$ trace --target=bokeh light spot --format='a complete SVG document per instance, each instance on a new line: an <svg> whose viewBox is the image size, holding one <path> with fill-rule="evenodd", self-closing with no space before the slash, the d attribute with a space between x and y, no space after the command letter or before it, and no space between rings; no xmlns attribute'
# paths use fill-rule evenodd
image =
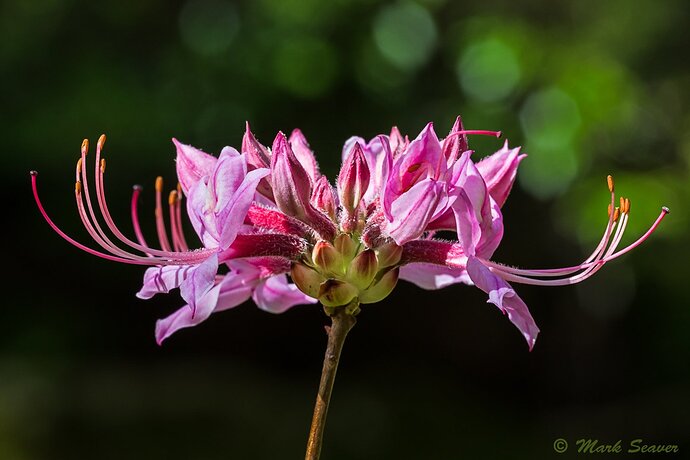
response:
<svg viewBox="0 0 690 460"><path fill-rule="evenodd" d="M518 175L521 187L535 197L539 199L546 200L560 194L566 190L577 174L579 167L578 160L574 151L571 147L567 146L559 148L547 148L535 146L533 147L528 144L524 151L529 156L521 163Z"/></svg>
<svg viewBox="0 0 690 460"><path fill-rule="evenodd" d="M287 40L277 46L273 60L274 74L278 85L297 96L307 98L313 98L323 95L331 88L336 77L338 64L335 50L326 42L320 39L312 37L302 37Z"/></svg>
<svg viewBox="0 0 690 460"><path fill-rule="evenodd" d="M402 2L385 7L375 19L373 32L374 40L382 55L395 66L402 70L411 71L420 67L427 62L431 55L437 40L437 33L436 26L432 17L426 9L414 3L408 2Z"/></svg>
<svg viewBox="0 0 690 460"><path fill-rule="evenodd" d="M460 57L456 66L456 71L460 85L469 96L484 102L492 102L499 101L511 94L521 79L521 68L515 51L503 42L493 37L484 41L470 45Z"/></svg>
<svg viewBox="0 0 690 460"><path fill-rule="evenodd" d="M520 119L523 130L530 144L545 148L560 148L571 143L581 123L581 119L578 107L574 99L563 91L557 88L547 88L531 95L525 103L520 113Z"/></svg>
<svg viewBox="0 0 690 460"><path fill-rule="evenodd" d="M192 51L205 56L214 56L222 53L228 49L238 32L240 21L235 7L231 2L220 0L191 0L181 10L179 18L180 33L183 41Z"/></svg>
<svg viewBox="0 0 690 460"><path fill-rule="evenodd" d="M548 199L561 193L567 188L578 172L578 158L573 148L573 141L581 121L577 104L568 94L557 88L548 88L532 94L525 103L520 113L520 119L527 141L529 158L521 165L520 176L521 185L534 196L541 199Z"/></svg>

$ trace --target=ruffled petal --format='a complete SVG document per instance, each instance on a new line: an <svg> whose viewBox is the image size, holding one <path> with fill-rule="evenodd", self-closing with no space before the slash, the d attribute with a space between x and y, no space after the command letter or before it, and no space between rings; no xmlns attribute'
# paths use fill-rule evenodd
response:
<svg viewBox="0 0 690 460"><path fill-rule="evenodd" d="M489 295L489 302L497 306L521 332L527 341L530 350L532 350L536 340L539 330L526 305L509 284L504 280L493 273L475 257L469 257L467 264L467 271L473 282L481 289Z"/></svg>

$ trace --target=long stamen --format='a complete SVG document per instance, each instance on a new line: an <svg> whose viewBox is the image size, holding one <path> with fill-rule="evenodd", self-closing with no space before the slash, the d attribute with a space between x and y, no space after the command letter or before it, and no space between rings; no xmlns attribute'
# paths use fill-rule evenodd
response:
<svg viewBox="0 0 690 460"><path fill-rule="evenodd" d="M664 206L661 212L655 221L649 229L637 240L628 246L613 254L605 258L600 262L604 263L610 261L617 258L635 248L644 242L654 232L661 222L670 212L669 208Z"/></svg>
<svg viewBox="0 0 690 460"><path fill-rule="evenodd" d="M189 249L184 233L181 216L181 206L183 194L181 185L179 182L177 185L177 201L175 207L175 218L177 222L178 235L178 239L180 243L181 247L184 251L188 251Z"/></svg>
<svg viewBox="0 0 690 460"><path fill-rule="evenodd" d="M142 189L141 185L134 185L133 188L131 203L131 217L136 237L140 245L148 247L148 245L146 242L140 227L138 215L138 199Z"/></svg>
<svg viewBox="0 0 690 460"><path fill-rule="evenodd" d="M102 253L86 246L78 242L70 237L57 226L48 215L43 206L38 194L37 183L37 177L38 173L35 171L31 171L32 188L34 199L41 214L44 219L55 232L66 241L76 247L90 254L100 257L104 259L123 263L139 265L154 265L151 263L127 259L108 254Z"/></svg>
<svg viewBox="0 0 690 460"><path fill-rule="evenodd" d="M96 159L98 165L100 159L100 167L96 169L96 180L97 196L101 213L108 227L120 241L134 249L142 252L149 256L157 256L165 258L186 259L197 259L196 253L174 252L157 250L149 247L146 243L138 221L137 204L138 198L141 188L135 186L132 202L132 217L136 236L140 244L138 244L126 237L119 229L115 223L109 211L105 194L104 180L105 166L105 159L100 158L102 148L105 141L105 137L103 134L99 139L97 146ZM119 249L114 244L110 243L115 248Z"/></svg>
<svg viewBox="0 0 690 460"><path fill-rule="evenodd" d="M157 233L161 247L164 251L171 251L171 248L166 231L163 215L162 206L162 200L163 178L158 176L155 183L156 199L156 205L155 212Z"/></svg>
<svg viewBox="0 0 690 460"><path fill-rule="evenodd" d="M100 152L106 137L101 136L98 143L96 159L96 192L101 213L108 226L117 237L135 249L145 252L149 250L159 254L153 257L149 254L142 256L130 253L116 246L108 237L102 227L98 223L88 189L86 169L86 156L88 152L88 140L84 140L81 147L81 153L75 172L75 197L79 215L87 231L94 241L111 254L103 253L82 244L70 237L57 226L48 215L38 195L37 180L37 172L31 170L32 186L35 201L43 218L56 233L72 245L93 255L109 260L138 265L166 265L193 264L200 263L217 249L188 252L169 252L152 250L145 245L140 246L124 237L114 224L108 210L105 200L103 184L103 176L105 169L105 160L100 158ZM133 210L136 211L136 198L137 192L133 200ZM143 235L138 227L137 231L143 242Z"/></svg>
<svg viewBox="0 0 690 460"><path fill-rule="evenodd" d="M501 270L490 267L491 270L508 281L512 281L525 284L529 284L545 286L554 286L574 284L588 278L601 268L604 264L623 255L641 244L656 230L666 215L670 212L668 208L664 207L652 226L639 238L633 243L621 250L614 252L621 239L626 226L627 226L628 214L624 213L620 226L609 249L606 253L603 258L594 261L583 265L581 268L586 270L581 273L572 277L558 280L546 280L534 279L505 272Z"/></svg>
<svg viewBox="0 0 690 460"><path fill-rule="evenodd" d="M114 245L103 230L100 225L96 217L94 209L91 200L87 176L86 161L89 145L88 139L84 139L81 149L81 157L77 164L80 168L81 181L84 192L79 194L80 196L78 200L85 199L88 212L88 216L90 216L90 224L84 223L88 230L91 225L100 238L93 237L99 244L104 245L98 240L101 240L109 245L114 247ZM99 157L96 160L96 171L98 171L99 165ZM101 149L97 149L97 155L100 150ZM87 216L87 221L89 221Z"/></svg>
<svg viewBox="0 0 690 460"><path fill-rule="evenodd" d="M182 251L181 246L178 237L177 220L175 216L175 205L177 201L177 193L175 189L169 193L168 201L169 207L169 215L171 235L174 249L176 251Z"/></svg>
<svg viewBox="0 0 690 460"><path fill-rule="evenodd" d="M548 286L572 284L585 280L594 274L606 263L626 253L639 245L651 235L669 211L666 207L662 208L662 212L647 232L635 242L620 251L616 250L621 241L629 220L630 200L621 196L619 200L620 207L614 207L615 199L615 188L613 178L609 175L606 180L611 196L611 202L608 207L609 220L604 236L595 250L583 263L575 266L557 269L527 270L508 267L489 261L483 261L492 271L507 280L527 284L532 284ZM573 275L565 278L550 280L537 279L539 278L560 277L568 275ZM612 232L617 222L619 226Z"/></svg>
<svg viewBox="0 0 690 460"><path fill-rule="evenodd" d="M577 272L583 269L583 266L595 260L602 258L610 240L617 220L615 213L610 212L615 202L615 196L613 186L613 178L608 175L607 180L610 193L610 200L607 225L604 233L599 243L593 252L581 263L577 265L568 267L553 269L521 269L509 267L490 261L485 261L486 265L506 273L518 275L544 277L555 277L569 275Z"/></svg>
<svg viewBox="0 0 690 460"><path fill-rule="evenodd" d="M461 130L449 133L444 140L445 141L454 137L465 135L484 135L499 138L503 135L501 131L479 130Z"/></svg>

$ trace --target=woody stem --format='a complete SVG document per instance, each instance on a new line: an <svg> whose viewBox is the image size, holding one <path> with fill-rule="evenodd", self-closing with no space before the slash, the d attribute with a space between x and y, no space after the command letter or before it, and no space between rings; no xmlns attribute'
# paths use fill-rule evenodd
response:
<svg viewBox="0 0 690 460"><path fill-rule="evenodd" d="M305 460L319 460L328 409L342 348L348 333L356 322L356 318L346 311L346 307L339 307L331 313L332 324L328 331L328 339L317 398L314 409L312 422L309 434Z"/></svg>

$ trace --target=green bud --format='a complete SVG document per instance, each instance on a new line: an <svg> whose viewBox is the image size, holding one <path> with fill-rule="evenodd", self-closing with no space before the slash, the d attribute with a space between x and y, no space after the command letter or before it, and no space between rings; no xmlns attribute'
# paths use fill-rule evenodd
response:
<svg viewBox="0 0 690 460"><path fill-rule="evenodd" d="M333 307L346 305L352 301L358 294L358 289L354 286L348 283L341 281L332 279L328 279L320 285L320 288L317 297L320 302L326 307Z"/></svg>
<svg viewBox="0 0 690 460"><path fill-rule="evenodd" d="M403 250L402 246L400 246L393 242L380 246L376 249L379 266L379 268L383 268L391 266L398 264L401 258Z"/></svg>
<svg viewBox="0 0 690 460"><path fill-rule="evenodd" d="M347 279L359 289L365 289L370 286L378 270L378 264L375 252L371 249L367 249L356 256L352 261L347 272Z"/></svg>
<svg viewBox="0 0 690 460"><path fill-rule="evenodd" d="M395 268L387 272L368 289L360 293L359 297L360 303L364 304L375 303L381 301L390 294L397 284L399 272L399 268Z"/></svg>
<svg viewBox="0 0 690 460"><path fill-rule="evenodd" d="M344 273L343 258L333 245L325 241L320 241L316 243L312 252L312 260L316 267L325 275L341 275Z"/></svg>
<svg viewBox="0 0 690 460"><path fill-rule="evenodd" d="M291 274L292 280L301 291L307 295L315 298L319 298L320 286L327 280L323 276L314 270L302 264L294 263L292 267Z"/></svg>
<svg viewBox="0 0 690 460"><path fill-rule="evenodd" d="M334 241L334 246L337 251L341 254L346 264L352 260L356 254L357 249L359 245L356 241L354 241L350 235L346 233L342 233L336 237Z"/></svg>

